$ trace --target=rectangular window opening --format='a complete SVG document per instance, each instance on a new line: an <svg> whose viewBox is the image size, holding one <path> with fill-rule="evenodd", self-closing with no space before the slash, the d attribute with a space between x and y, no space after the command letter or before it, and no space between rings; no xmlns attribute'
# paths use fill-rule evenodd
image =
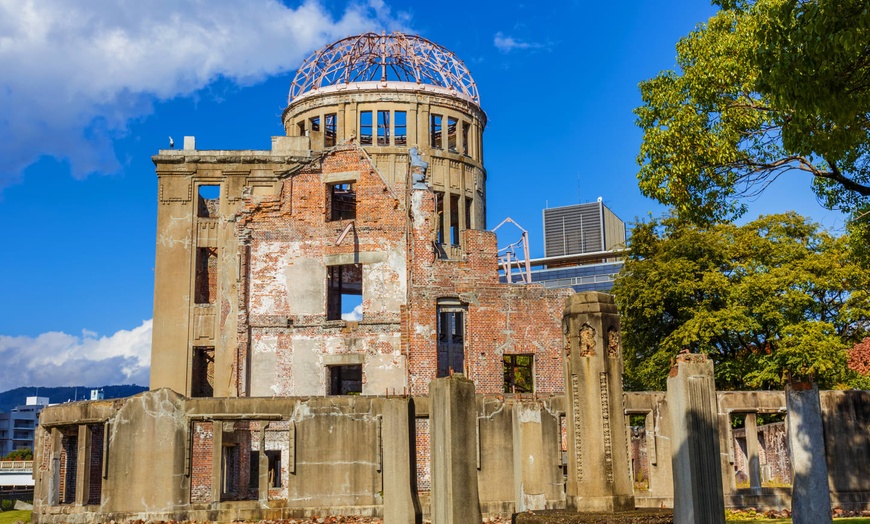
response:
<svg viewBox="0 0 870 524"><path fill-rule="evenodd" d="M60 478L61 483L59 501L60 504L74 504L76 495L76 486L78 462L78 427L73 427L64 432L61 443Z"/></svg>
<svg viewBox="0 0 870 524"><path fill-rule="evenodd" d="M311 141L312 147L318 147L322 139L320 122L320 116L309 118L309 136L311 137Z"/></svg>
<svg viewBox="0 0 870 524"><path fill-rule="evenodd" d="M200 185L198 188L198 196L197 200L198 206L197 216L204 218L215 218L219 216L219 209L220 185Z"/></svg>
<svg viewBox="0 0 870 524"><path fill-rule="evenodd" d="M328 266L327 305L327 320L341 320L358 321L362 319L362 264L357 264Z"/></svg>
<svg viewBox="0 0 870 524"><path fill-rule="evenodd" d="M407 146L407 113L404 111L394 111L394 141L396 146Z"/></svg>
<svg viewBox="0 0 870 524"><path fill-rule="evenodd" d="M304 120L297 123L298 136L307 136L306 131L305 122Z"/></svg>
<svg viewBox="0 0 870 524"><path fill-rule="evenodd" d="M336 145L337 135L337 125L336 114L326 114L324 117L324 147L333 147Z"/></svg>
<svg viewBox="0 0 870 524"><path fill-rule="evenodd" d="M465 198L465 229L472 229L472 199Z"/></svg>
<svg viewBox="0 0 870 524"><path fill-rule="evenodd" d="M282 487L281 468L281 450L266 450L265 453L268 460L268 473L269 477L268 486L271 488L278 488Z"/></svg>
<svg viewBox="0 0 870 524"><path fill-rule="evenodd" d="M468 156L469 154L469 135L470 123L463 121L462 124L462 154Z"/></svg>
<svg viewBox="0 0 870 524"><path fill-rule="evenodd" d="M460 244L460 231L459 208L460 199L459 195L450 195L451 202L450 215L450 241L452 245L456 246Z"/></svg>
<svg viewBox="0 0 870 524"><path fill-rule="evenodd" d="M313 132L319 132L320 130L320 118L318 115L317 117L313 117L309 119L310 126L310 130Z"/></svg>
<svg viewBox="0 0 870 524"><path fill-rule="evenodd" d="M649 413L635 413L628 416L629 422L630 454L631 472L635 491L650 491L650 469L649 450L648 446L650 442L647 433L647 417L652 415Z"/></svg>
<svg viewBox="0 0 870 524"><path fill-rule="evenodd" d="M194 304L212 304L216 301L217 287L217 248L206 248L197 248L196 261L195 288Z"/></svg>
<svg viewBox="0 0 870 524"><path fill-rule="evenodd" d="M458 120L453 117L448 117L448 144L447 149L452 152L457 152L457 126Z"/></svg>
<svg viewBox="0 0 870 524"><path fill-rule="evenodd" d="M533 369L534 355L530 354L507 354L503 356L504 382L504 393L530 393L534 391L534 374Z"/></svg>
<svg viewBox="0 0 870 524"><path fill-rule="evenodd" d="M437 351L437 377L448 376L453 373L464 373L464 308L452 306L438 306L437 311L437 337L438 342Z"/></svg>
<svg viewBox="0 0 870 524"><path fill-rule="evenodd" d="M191 397L214 397L214 347L206 347L198 346L193 348L191 382Z"/></svg>
<svg viewBox="0 0 870 524"><path fill-rule="evenodd" d="M433 148L442 149L442 117L439 115L430 115L430 146Z"/></svg>
<svg viewBox="0 0 870 524"><path fill-rule="evenodd" d="M359 140L361 145L372 145L372 129L373 125L372 118L372 111L362 111L360 114L359 130L360 134Z"/></svg>
<svg viewBox="0 0 870 524"><path fill-rule="evenodd" d="M343 182L329 185L330 221L356 219L356 195L355 184L351 182Z"/></svg>
<svg viewBox="0 0 870 524"><path fill-rule="evenodd" d="M329 380L329 395L359 395L362 391L362 365L345 365L341 366L328 366Z"/></svg>
<svg viewBox="0 0 870 524"><path fill-rule="evenodd" d="M435 191L436 205L436 219L438 222L436 243L440 244L444 244L445 242L443 214L444 214L444 201L445 193L443 192Z"/></svg>
<svg viewBox="0 0 870 524"><path fill-rule="evenodd" d="M390 111L378 111L377 114L378 121L377 128L377 146L390 146Z"/></svg>

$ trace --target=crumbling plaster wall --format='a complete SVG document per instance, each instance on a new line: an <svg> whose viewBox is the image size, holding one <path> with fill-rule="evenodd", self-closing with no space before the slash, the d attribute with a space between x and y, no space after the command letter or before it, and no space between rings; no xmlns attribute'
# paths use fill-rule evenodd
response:
<svg viewBox="0 0 870 524"><path fill-rule="evenodd" d="M405 391L405 357L401 352L400 311L407 298L406 255L406 219L404 209L404 183L388 186L360 148L345 146L325 155L322 161L285 179L279 194L271 198L247 199L240 215L238 233L248 250L247 309L241 317L243 325L250 333L251 396L323 395L328 392L325 367L331 365L363 364L363 394ZM329 265L362 264L362 321L326 320L327 272ZM329 220L329 183L353 180L357 196L355 220Z"/></svg>

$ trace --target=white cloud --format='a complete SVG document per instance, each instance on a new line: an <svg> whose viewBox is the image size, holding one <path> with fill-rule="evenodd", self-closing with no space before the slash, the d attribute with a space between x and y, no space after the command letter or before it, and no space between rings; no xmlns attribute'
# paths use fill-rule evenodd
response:
<svg viewBox="0 0 870 524"><path fill-rule="evenodd" d="M494 44L497 49L503 53L507 53L517 49L525 50L526 49L541 49L547 47L545 44L534 42L527 42L516 39L510 36L505 36L502 32L498 32L494 38Z"/></svg>
<svg viewBox="0 0 870 524"><path fill-rule="evenodd" d="M363 313L362 308L362 304L361 304L354 307L352 311L348 313L343 313L341 316L342 320L351 321L361 321Z"/></svg>
<svg viewBox="0 0 870 524"><path fill-rule="evenodd" d="M370 0L369 4L351 3L337 20L317 0L304 0L295 10L276 0L207 0L0 0L0 188L18 179L23 169L44 154L69 161L74 176L81 177L94 172L114 172L119 166L112 147L112 139L124 134L128 120L150 113L154 100L188 95L221 77L245 86L272 75L294 70L312 50L332 40L377 28L399 29L383 0Z"/></svg>
<svg viewBox="0 0 870 524"><path fill-rule="evenodd" d="M152 320L144 320L141 325L131 330L121 330L109 336L98 337L96 333L83 330L81 337L59 332L46 332L35 337L17 336L0 336L0 389L6 390L21 386L57 386L86 385L90 386L132 383L147 386L149 381L152 324Z"/></svg>

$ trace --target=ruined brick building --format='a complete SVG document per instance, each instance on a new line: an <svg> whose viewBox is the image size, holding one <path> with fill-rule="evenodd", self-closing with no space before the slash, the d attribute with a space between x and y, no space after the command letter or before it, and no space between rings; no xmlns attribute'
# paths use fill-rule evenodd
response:
<svg viewBox="0 0 870 524"><path fill-rule="evenodd" d="M254 397L400 392L426 394L428 381L453 371L466 373L481 392L498 393L515 389L550 393L562 390L559 325L566 291L498 284L496 236L486 230L486 172L483 162L483 134L486 122L475 84L462 62L446 50L418 36L369 34L342 40L315 53L297 72L283 118L287 136L273 137L271 151L198 150L189 136L182 150L164 150L154 157L159 185L158 230L151 388L167 387L189 396ZM520 367L515 374L524 384L505 383L505 366ZM425 176L415 187L411 179L414 161Z"/></svg>
<svg viewBox="0 0 870 524"><path fill-rule="evenodd" d="M483 134L486 122L475 84L462 62L445 49L420 37L396 34L351 36L318 51L298 69L283 118L286 136L273 137L270 151L200 150L189 136L181 149L161 150L156 156L158 211L151 391L130 398L69 403L43 409L35 440L34 523L67 523L206 520L223 522L332 515L377 516L387 524L416 523L461 502L475 517L458 521L470 524L487 516L550 508L605 510L673 506L673 418L665 393L623 393L619 317L610 295L499 282L495 234L486 229L486 171L483 164ZM790 502L791 490L761 487L755 415L783 412L783 392L718 393L711 418L718 419L724 495L728 506L782 507ZM822 398L832 500L855 507L870 507L870 480L836 464L863 464L870 455L870 392L825 392ZM748 489L736 483L734 441L729 416L744 413ZM643 453L629 459L628 417L644 421Z"/></svg>

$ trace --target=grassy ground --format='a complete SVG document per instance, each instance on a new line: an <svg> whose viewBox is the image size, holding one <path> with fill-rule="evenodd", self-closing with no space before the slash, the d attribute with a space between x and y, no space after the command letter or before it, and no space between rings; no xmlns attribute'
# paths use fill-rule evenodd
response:
<svg viewBox="0 0 870 524"><path fill-rule="evenodd" d="M31 511L22 511L12 510L8 511L0 512L0 524L13 524L19 521L29 523L31 519Z"/></svg>

